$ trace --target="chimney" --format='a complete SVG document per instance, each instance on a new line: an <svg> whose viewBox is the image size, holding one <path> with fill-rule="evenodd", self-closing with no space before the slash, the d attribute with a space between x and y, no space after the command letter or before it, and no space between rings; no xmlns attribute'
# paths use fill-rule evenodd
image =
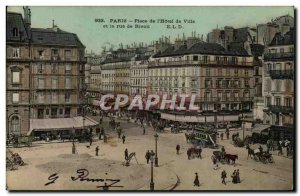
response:
<svg viewBox="0 0 300 196"><path fill-rule="evenodd" d="M31 27L31 11L28 6L24 6L26 7L23 7L24 15L24 19L25 27L28 33Z"/></svg>

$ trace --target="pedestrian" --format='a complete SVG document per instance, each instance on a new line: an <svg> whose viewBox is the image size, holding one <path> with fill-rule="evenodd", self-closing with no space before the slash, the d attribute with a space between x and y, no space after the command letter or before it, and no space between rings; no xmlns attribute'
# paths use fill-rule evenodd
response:
<svg viewBox="0 0 300 196"><path fill-rule="evenodd" d="M99 137L100 132L100 128L98 126L96 129L96 135L98 135Z"/></svg>
<svg viewBox="0 0 300 196"><path fill-rule="evenodd" d="M240 180L240 176L239 169L237 169L236 176L237 183L238 183L242 182Z"/></svg>
<svg viewBox="0 0 300 196"><path fill-rule="evenodd" d="M198 173L195 173L195 175L194 186L198 186L199 188L200 184L198 176Z"/></svg>
<svg viewBox="0 0 300 196"><path fill-rule="evenodd" d="M202 154L202 149L203 148L199 147L198 152L198 158L202 159L201 152Z"/></svg>
<svg viewBox="0 0 300 196"><path fill-rule="evenodd" d="M93 141L92 137L90 137L90 146L91 146Z"/></svg>
<svg viewBox="0 0 300 196"><path fill-rule="evenodd" d="M281 142L279 142L278 147L278 155L283 155Z"/></svg>
<svg viewBox="0 0 300 196"><path fill-rule="evenodd" d="M179 155L180 145L178 144L177 143L176 148L177 155Z"/></svg>
<svg viewBox="0 0 300 196"><path fill-rule="evenodd" d="M107 143L107 136L108 135L104 134L104 143Z"/></svg>
<svg viewBox="0 0 300 196"><path fill-rule="evenodd" d="M102 127L100 131L100 141L102 139L102 135L104 135L104 128Z"/></svg>
<svg viewBox="0 0 300 196"><path fill-rule="evenodd" d="M72 145L72 154L75 154L76 150L75 144L73 140Z"/></svg>
<svg viewBox="0 0 300 196"><path fill-rule="evenodd" d="M220 136L221 136L221 140L223 140L224 133L221 133Z"/></svg>
<svg viewBox="0 0 300 196"><path fill-rule="evenodd" d="M148 165L150 158L151 155L149 149L146 153L145 157Z"/></svg>
<svg viewBox="0 0 300 196"><path fill-rule="evenodd" d="M98 156L99 148L99 147L98 145L95 149L96 155L97 156Z"/></svg>
<svg viewBox="0 0 300 196"><path fill-rule="evenodd" d="M122 137L123 145L125 142L125 138L126 138L124 134Z"/></svg>
<svg viewBox="0 0 300 196"><path fill-rule="evenodd" d="M145 135L146 131L145 127L143 127L143 135Z"/></svg>
<svg viewBox="0 0 300 196"><path fill-rule="evenodd" d="M226 183L225 179L227 178L227 174L225 170L223 170L221 174L222 184L226 185Z"/></svg>
<svg viewBox="0 0 300 196"><path fill-rule="evenodd" d="M263 153L263 149L261 145L260 144L259 149L260 153L262 154Z"/></svg>
<svg viewBox="0 0 300 196"><path fill-rule="evenodd" d="M236 176L236 171L235 169L232 175L231 174L232 179L232 183L236 184L237 183Z"/></svg>
<svg viewBox="0 0 300 196"><path fill-rule="evenodd" d="M118 132L118 137L120 140L121 136L121 129L119 128L117 132Z"/></svg>
<svg viewBox="0 0 300 196"><path fill-rule="evenodd" d="M229 138L229 128L226 128L226 135L228 141Z"/></svg>
<svg viewBox="0 0 300 196"><path fill-rule="evenodd" d="M128 160L128 149L126 148L124 153L125 157L125 160Z"/></svg>

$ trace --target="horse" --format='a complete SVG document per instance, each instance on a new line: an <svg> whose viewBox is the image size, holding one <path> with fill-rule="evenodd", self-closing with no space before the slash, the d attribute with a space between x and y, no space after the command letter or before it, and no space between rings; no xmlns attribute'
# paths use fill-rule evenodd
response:
<svg viewBox="0 0 300 196"><path fill-rule="evenodd" d="M191 147L193 148L189 148L187 151L187 155L189 160L191 159L189 158L193 155L194 157L196 155L199 159L200 157L200 155L202 151L202 150L200 147L199 149L197 148Z"/></svg>
<svg viewBox="0 0 300 196"><path fill-rule="evenodd" d="M252 160L252 155L254 158L255 155L254 150L249 147L251 146L247 145L246 149L248 150L248 154L247 159L248 161L249 155Z"/></svg>
<svg viewBox="0 0 300 196"><path fill-rule="evenodd" d="M238 155L225 154L225 159L228 164L230 164L230 159L233 163L235 167L235 162L238 158Z"/></svg>
<svg viewBox="0 0 300 196"><path fill-rule="evenodd" d="M185 133L185 135L187 143L190 143L193 138L194 138L194 134L190 133Z"/></svg>

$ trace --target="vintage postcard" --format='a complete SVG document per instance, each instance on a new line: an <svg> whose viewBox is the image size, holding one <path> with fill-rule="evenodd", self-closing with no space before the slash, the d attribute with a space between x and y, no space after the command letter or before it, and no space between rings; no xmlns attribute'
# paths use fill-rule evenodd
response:
<svg viewBox="0 0 300 196"><path fill-rule="evenodd" d="M30 6L7 6L6 17L6 182L8 191L167 191L295 191L295 177L295 49L296 32L294 6L276 7L179 7L163 7Z"/></svg>

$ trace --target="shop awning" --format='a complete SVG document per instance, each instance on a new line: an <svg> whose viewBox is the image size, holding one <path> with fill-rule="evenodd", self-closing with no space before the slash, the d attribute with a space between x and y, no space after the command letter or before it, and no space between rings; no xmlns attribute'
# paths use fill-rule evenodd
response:
<svg viewBox="0 0 300 196"><path fill-rule="evenodd" d="M30 119L30 129L27 135L29 135L34 131L47 131L56 130L78 128L82 128L83 126L83 120L84 122L84 126L86 127L98 125L99 123L91 118L85 117L85 121L84 118L81 116L76 116L78 117L68 118L58 118L38 119Z"/></svg>

